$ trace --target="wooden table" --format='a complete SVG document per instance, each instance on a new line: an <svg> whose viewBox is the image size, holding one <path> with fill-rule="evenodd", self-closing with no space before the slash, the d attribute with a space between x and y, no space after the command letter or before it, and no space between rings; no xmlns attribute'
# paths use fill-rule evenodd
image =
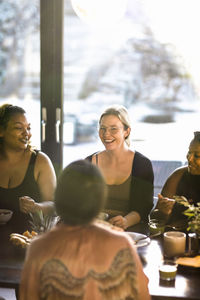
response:
<svg viewBox="0 0 200 300"><path fill-rule="evenodd" d="M138 253L142 260L145 272L149 279L149 290L153 300L181 300L185 299L190 300L200 300L200 269L190 269L186 267L178 267L178 270L175 282L173 282L167 285L159 281L159 277L158 266L163 257L162 236L152 239L150 244L147 246L138 248ZM20 277L25 255L25 250L13 245L9 240L9 234L13 232L13 229L6 225L0 227L0 238L1 242L0 249L0 286L3 287L17 288L20 282ZM148 230L145 226L137 226L132 229L133 231L147 234Z"/></svg>
<svg viewBox="0 0 200 300"><path fill-rule="evenodd" d="M0 225L0 280L0 287L4 287L17 289L20 281L21 271L22 269L25 256L25 249L22 249L17 246L13 245L9 240L9 237L11 233L15 232L14 228L8 223L9 224L4 225Z"/></svg>
<svg viewBox="0 0 200 300"><path fill-rule="evenodd" d="M163 258L163 236L159 236L151 239L151 243L147 246L138 248L138 253L142 261L145 273L149 279L149 290L153 300L166 300L170 299L177 300L184 300L182 299L192 300L196 299L200 300L200 268L194 268L190 267L178 266L178 269L175 281L169 282L167 283L159 280L159 265ZM149 230L147 226L139 224L133 227L132 230L139 233L149 234Z"/></svg>
<svg viewBox="0 0 200 300"><path fill-rule="evenodd" d="M175 281L169 282L167 283L159 280L159 272L158 270L160 261L163 259L162 237L152 239L149 246L145 247L138 248L138 252L140 256L143 263L145 273L149 279L149 289L152 299L163 300L172 299L176 300L183 299L192 300L196 299L200 300L200 268L197 269L188 267L178 266L178 269Z"/></svg>

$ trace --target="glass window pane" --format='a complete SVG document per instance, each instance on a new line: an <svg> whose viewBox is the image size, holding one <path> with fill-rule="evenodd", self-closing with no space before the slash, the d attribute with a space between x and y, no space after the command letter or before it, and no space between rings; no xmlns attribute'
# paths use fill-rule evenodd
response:
<svg viewBox="0 0 200 300"><path fill-rule="evenodd" d="M32 144L38 148L40 148L40 44L39 21L39 0L32 0L30 6L30 1L26 0L22 0L16 1L14 0L0 1L0 83L0 104L9 103L23 107L26 111L32 126Z"/></svg>
<svg viewBox="0 0 200 300"><path fill-rule="evenodd" d="M72 9L70 0L65 2L64 51L64 103L65 107L64 114L64 165L77 158L82 158L102 148L97 132L98 119L103 108L114 103L122 104L128 108L132 122L132 148L139 151L153 160L176 160L184 162L190 140L193 136L193 132L198 130L199 108L200 74L199 45L196 39L198 35L199 19L197 12L198 1L185 1L179 10L180 1L170 1L148 0L144 1L128 0L125 16L116 24L111 27L105 24L105 20L102 16L101 28L89 25L78 17ZM184 21L190 17L189 23Z"/></svg>

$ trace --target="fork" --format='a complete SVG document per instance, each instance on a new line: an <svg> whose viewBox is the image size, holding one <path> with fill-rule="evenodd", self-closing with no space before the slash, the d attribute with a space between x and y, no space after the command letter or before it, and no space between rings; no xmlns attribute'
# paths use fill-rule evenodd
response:
<svg viewBox="0 0 200 300"><path fill-rule="evenodd" d="M158 232L153 234L147 235L138 239L134 241L136 245L139 241L144 240L148 238L150 238L150 239L157 236L161 234L162 233Z"/></svg>

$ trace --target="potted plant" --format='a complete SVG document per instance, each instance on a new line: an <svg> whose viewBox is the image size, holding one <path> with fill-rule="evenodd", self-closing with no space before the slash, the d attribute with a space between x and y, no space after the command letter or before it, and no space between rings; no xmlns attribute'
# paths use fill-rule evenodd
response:
<svg viewBox="0 0 200 300"><path fill-rule="evenodd" d="M188 253L192 255L196 255L199 253L200 247L200 203L199 201L195 207L193 203L192 205L185 197L176 197L176 199L175 200L182 205L184 205L186 208L183 213L188 219L187 225L188 237Z"/></svg>
<svg viewBox="0 0 200 300"><path fill-rule="evenodd" d="M193 232L197 234L200 238L200 202L196 204L198 205L196 206L193 205L195 204L191 204L184 196L175 196L174 198L176 202L186 207L186 211L185 209L183 213L188 218L188 222L187 231Z"/></svg>
<svg viewBox="0 0 200 300"><path fill-rule="evenodd" d="M189 204L187 209L184 212L184 216L185 214L188 218L188 226L187 230L193 232L197 235L199 239L200 237L200 202L196 204L198 205L196 206L192 205L194 204Z"/></svg>

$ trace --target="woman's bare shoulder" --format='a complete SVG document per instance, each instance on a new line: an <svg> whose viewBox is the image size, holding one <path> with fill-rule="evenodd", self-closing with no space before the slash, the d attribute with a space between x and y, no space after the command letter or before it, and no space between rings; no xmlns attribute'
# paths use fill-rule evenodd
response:
<svg viewBox="0 0 200 300"><path fill-rule="evenodd" d="M50 172L50 171L54 173L54 169L53 164L51 161L51 160L48 156L48 155L43 152L38 152L36 160L35 169L36 172L42 172L40 171Z"/></svg>
<svg viewBox="0 0 200 300"><path fill-rule="evenodd" d="M116 245L113 247L113 249L128 247L131 247L132 249L133 242L131 238L124 230L105 221L99 220L98 219L95 223L95 230L99 233L95 236L98 236L99 239L100 235L105 241L107 239L113 242L111 243Z"/></svg>
<svg viewBox="0 0 200 300"><path fill-rule="evenodd" d="M161 193L163 196L171 198L172 197L176 194L176 190L180 180L184 173L185 172L187 171L187 166L183 166L181 167L176 169L167 179L162 189Z"/></svg>
<svg viewBox="0 0 200 300"><path fill-rule="evenodd" d="M51 162L50 157L49 159L48 155L41 151L40 150L37 154L37 161L40 163L47 163Z"/></svg>
<svg viewBox="0 0 200 300"><path fill-rule="evenodd" d="M170 178L180 178L185 172L186 170L187 172L188 167L186 166L182 166L174 170L172 174L171 173Z"/></svg>

